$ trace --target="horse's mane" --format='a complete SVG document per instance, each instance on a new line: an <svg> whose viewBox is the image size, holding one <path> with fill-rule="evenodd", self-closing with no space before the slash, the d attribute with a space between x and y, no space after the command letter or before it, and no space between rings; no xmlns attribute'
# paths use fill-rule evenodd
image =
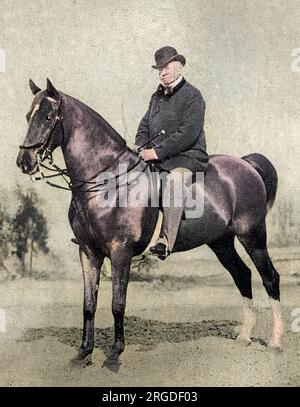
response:
<svg viewBox="0 0 300 407"><path fill-rule="evenodd" d="M84 103L77 99L69 95L63 94L65 93L60 92L61 94L77 106L86 113L87 112L88 112L90 116L94 119L96 127L96 130L98 127L99 131L99 132L105 130L109 135L112 139L120 145L126 145L126 140L107 122L100 114Z"/></svg>

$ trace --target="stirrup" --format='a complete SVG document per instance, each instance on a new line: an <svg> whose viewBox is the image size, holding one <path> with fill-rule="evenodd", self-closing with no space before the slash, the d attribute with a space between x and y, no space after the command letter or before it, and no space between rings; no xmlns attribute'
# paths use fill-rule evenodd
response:
<svg viewBox="0 0 300 407"><path fill-rule="evenodd" d="M157 256L159 259L164 260L170 255L170 252L165 244L160 242L161 243L158 243L154 246L152 248L151 246L149 250L151 254Z"/></svg>

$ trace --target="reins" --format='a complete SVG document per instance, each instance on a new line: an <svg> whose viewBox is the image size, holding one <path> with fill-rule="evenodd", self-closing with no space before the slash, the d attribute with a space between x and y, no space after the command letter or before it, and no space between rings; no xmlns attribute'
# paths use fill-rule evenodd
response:
<svg viewBox="0 0 300 407"><path fill-rule="evenodd" d="M102 192L98 188L104 185L108 184L110 179L118 180L121 176L129 173L133 170L143 161L140 157L134 165L125 172L120 174L118 174L111 178L108 178L101 182L93 181L101 174L108 170L116 161L120 159L123 154L129 149L127 147L119 153L116 158L103 169L102 169L92 176L85 180L80 180L77 184L72 184L72 181L67 179L66 177L70 178L69 174L67 169L63 169L54 163L52 153L50 150L44 150L42 157L37 153L37 171L33 174L31 176L32 181L39 181L43 179L47 179L56 177L60 176L67 185L66 187L46 180L46 182L49 186L65 190L72 191L73 193L80 192L84 193L93 192ZM43 168L51 172L55 172L55 174L45 175L42 169ZM48 159L48 165L46 165L42 162L46 159ZM83 189L86 185L90 185L90 188ZM140 172L144 172L147 166L146 162L145 168ZM39 176L32 176L39 173ZM117 188L119 185L117 183Z"/></svg>

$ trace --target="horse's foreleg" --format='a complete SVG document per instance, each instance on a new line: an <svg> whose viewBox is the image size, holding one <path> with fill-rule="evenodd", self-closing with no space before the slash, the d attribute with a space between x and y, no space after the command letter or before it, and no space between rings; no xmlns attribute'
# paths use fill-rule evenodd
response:
<svg viewBox="0 0 300 407"><path fill-rule="evenodd" d="M93 256L87 256L80 248L79 251L80 259L82 267L84 284L84 295L83 314L84 320L82 344L80 348L77 356L73 361L84 360L87 364L91 364L91 358L90 356L94 347L94 319L97 306L97 301L101 268L104 258L97 257L97 259Z"/></svg>
<svg viewBox="0 0 300 407"><path fill-rule="evenodd" d="M124 332L124 318L126 303L127 288L129 277L130 268L131 262L131 256L124 254L116 253L111 257L112 271L112 287L113 291L112 306L112 311L114 319L114 323L115 331L114 341L111 354L108 359L110 363L119 363L119 355L123 352L125 347Z"/></svg>

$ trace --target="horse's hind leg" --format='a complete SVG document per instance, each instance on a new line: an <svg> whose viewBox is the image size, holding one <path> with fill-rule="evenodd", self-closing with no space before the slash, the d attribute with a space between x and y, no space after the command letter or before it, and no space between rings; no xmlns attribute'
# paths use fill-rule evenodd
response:
<svg viewBox="0 0 300 407"><path fill-rule="evenodd" d="M223 266L229 271L233 278L233 279L243 298L243 326L237 339L248 344L251 344L251 333L256 321L256 317L253 311L252 291L251 280L251 270L247 267L238 254L234 246L234 235L230 234L225 236L220 239L209 244L209 246L214 252Z"/></svg>
<svg viewBox="0 0 300 407"><path fill-rule="evenodd" d="M94 344L94 319L97 306L97 301L101 268L104 258L105 257L96 257L91 254L87 256L80 247L79 251L80 259L82 267L84 284L84 297L83 314L84 320L82 344L76 357L72 361L74 365L82 360L84 365L91 364L91 353L93 352Z"/></svg>
<svg viewBox="0 0 300 407"><path fill-rule="evenodd" d="M266 225L263 223L252 230L246 235L240 236L238 237L242 244L254 263L262 278L263 284L269 296L274 318L273 333L268 346L280 349L280 343L283 326L282 321L280 299L280 290L279 285L280 281L280 277L269 256L266 244Z"/></svg>

